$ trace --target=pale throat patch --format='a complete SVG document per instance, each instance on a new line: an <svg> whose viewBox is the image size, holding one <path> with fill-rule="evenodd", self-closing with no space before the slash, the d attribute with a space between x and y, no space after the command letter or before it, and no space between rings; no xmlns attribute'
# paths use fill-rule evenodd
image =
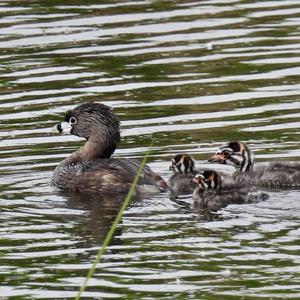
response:
<svg viewBox="0 0 300 300"><path fill-rule="evenodd" d="M62 129L62 133L65 134L70 134L72 129L72 127L70 123L66 122L61 122L60 124Z"/></svg>

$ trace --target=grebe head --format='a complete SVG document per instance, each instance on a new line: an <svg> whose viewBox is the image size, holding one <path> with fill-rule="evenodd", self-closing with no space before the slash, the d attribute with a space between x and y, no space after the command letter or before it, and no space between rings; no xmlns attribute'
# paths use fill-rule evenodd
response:
<svg viewBox="0 0 300 300"><path fill-rule="evenodd" d="M90 103L85 103L78 106L72 110L68 111L65 116L63 122L57 124L57 129L60 133L67 134L72 134L84 138L89 142L94 143L99 145L99 150L101 147L101 157L109 157L115 150L117 144L120 140L120 124L118 119L113 114L109 106L99 103L94 102Z"/></svg>
<svg viewBox="0 0 300 300"><path fill-rule="evenodd" d="M206 170L201 173L196 174L194 178L193 177L193 182L198 186L200 190L206 190L210 189L219 190L221 189L221 178L219 174L215 171L211 170Z"/></svg>
<svg viewBox="0 0 300 300"><path fill-rule="evenodd" d="M195 164L194 160L190 155L186 154L177 154L172 158L171 165L169 168L169 170L173 171L175 173L182 173L187 174L196 172L195 171Z"/></svg>
<svg viewBox="0 0 300 300"><path fill-rule="evenodd" d="M244 143L236 141L232 141L220 147L212 157L207 161L212 162L219 162L217 163L232 165L241 172L245 172L250 171L253 166L254 162L254 156L252 152L248 146Z"/></svg>

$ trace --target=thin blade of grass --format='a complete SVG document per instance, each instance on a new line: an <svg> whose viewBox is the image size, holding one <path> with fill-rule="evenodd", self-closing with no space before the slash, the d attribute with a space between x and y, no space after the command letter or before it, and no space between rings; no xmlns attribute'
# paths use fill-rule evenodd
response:
<svg viewBox="0 0 300 300"><path fill-rule="evenodd" d="M89 280L90 280L94 273L96 269L97 264L100 262L101 258L110 242L112 238L117 226L121 220L124 213L126 209L130 202L136 187L139 177L140 177L147 160L149 153L150 149L149 151L147 151L143 159L136 175L133 181L130 189L125 199L121 208L116 217L114 222L111 227L103 243L101 248L98 252L96 257L79 291L75 298L75 300L80 300L82 294L86 288ZM153 139L150 146L150 148L151 148L153 144Z"/></svg>

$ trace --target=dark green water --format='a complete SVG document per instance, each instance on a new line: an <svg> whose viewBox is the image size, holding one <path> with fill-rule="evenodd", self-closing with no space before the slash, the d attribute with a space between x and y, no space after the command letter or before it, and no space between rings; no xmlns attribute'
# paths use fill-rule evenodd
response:
<svg viewBox="0 0 300 300"><path fill-rule="evenodd" d="M58 135L51 130L67 110L85 101L99 101L111 106L122 122L122 141L114 156L141 157L149 147L152 134L155 140L149 165L167 179L169 162L174 153L191 152L200 165L224 142L236 139L248 142L254 150L258 161L281 160L299 160L300 90L300 4L298 0L264 1L221 0L211 1L58 1L4 1L0 3L0 299L71 299L75 296L118 209L117 199L87 198L59 194L48 185L52 172L58 163L83 143L78 138ZM208 220L189 208L190 199L171 201L166 194L136 201L128 208L111 244L84 294L85 299L300 299L300 192L295 190L270 192L270 199L261 203L238 206L230 205Z"/></svg>

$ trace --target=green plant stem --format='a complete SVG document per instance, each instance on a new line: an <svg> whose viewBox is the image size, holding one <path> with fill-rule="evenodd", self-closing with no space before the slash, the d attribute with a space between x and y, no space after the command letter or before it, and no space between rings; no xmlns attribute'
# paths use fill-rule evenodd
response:
<svg viewBox="0 0 300 300"><path fill-rule="evenodd" d="M96 257L79 291L75 298L75 300L80 300L81 296L83 292L86 288L88 282L93 275L96 269L97 264L100 262L101 258L110 242L112 238L117 226L121 220L124 213L126 209L130 202L134 192L139 178L141 174L148 158L149 150L145 155L142 161L140 166L127 195L120 210L117 215L114 222L111 227L103 243L101 248L98 252ZM151 147L153 143L153 140L150 146Z"/></svg>

